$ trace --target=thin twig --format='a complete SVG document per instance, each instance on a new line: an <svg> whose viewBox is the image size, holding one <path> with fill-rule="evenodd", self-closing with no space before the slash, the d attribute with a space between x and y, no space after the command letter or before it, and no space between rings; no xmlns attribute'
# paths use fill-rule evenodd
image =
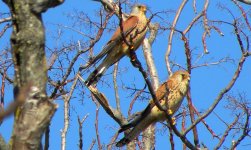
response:
<svg viewBox="0 0 251 150"><path fill-rule="evenodd" d="M99 114L100 104L95 102L96 106L96 111L95 124L95 128L96 136L98 143L98 149L101 150L102 150L102 147L99 134L99 127L98 129L99 123L99 118L98 120Z"/></svg>
<svg viewBox="0 0 251 150"><path fill-rule="evenodd" d="M0 33L0 39L2 37L7 30L7 29L11 27L11 24L6 24Z"/></svg>
<svg viewBox="0 0 251 150"><path fill-rule="evenodd" d="M233 125L234 127L237 122L239 118L239 116L236 116L236 117L232 123L228 126L224 133L219 142L214 149L216 150L220 149L225 140L229 133L233 128Z"/></svg>
<svg viewBox="0 0 251 150"><path fill-rule="evenodd" d="M249 126L250 114L250 108L246 108L248 107L244 104L241 104L243 109L244 109L244 111L246 115L245 123L242 131L242 135L237 139L237 142L236 140L230 149L233 150L240 144L243 139L244 141L244 137L245 139L249 134L249 133L251 130Z"/></svg>
<svg viewBox="0 0 251 150"><path fill-rule="evenodd" d="M182 132L186 131L185 130L186 120L186 110L187 109L183 108L182 115ZM183 150L186 150L187 148L185 144L183 142Z"/></svg>
<svg viewBox="0 0 251 150"><path fill-rule="evenodd" d="M174 141L173 133L172 129L168 126L169 132L169 140L171 144L171 150L175 150L175 146Z"/></svg>
<svg viewBox="0 0 251 150"><path fill-rule="evenodd" d="M88 150L92 150L96 142L95 138L93 141L92 139L92 142Z"/></svg>
<svg viewBox="0 0 251 150"><path fill-rule="evenodd" d="M232 0L234 3L239 9L240 10L245 21L250 32L251 30L251 26L248 20L248 18L245 11L244 10L241 5L238 4L236 0Z"/></svg>
<svg viewBox="0 0 251 150"><path fill-rule="evenodd" d="M79 150L82 150L83 148L83 135L82 130L84 121L86 120L89 115L90 114L88 114L84 116L82 120L81 120L79 116L78 117L79 132Z"/></svg>

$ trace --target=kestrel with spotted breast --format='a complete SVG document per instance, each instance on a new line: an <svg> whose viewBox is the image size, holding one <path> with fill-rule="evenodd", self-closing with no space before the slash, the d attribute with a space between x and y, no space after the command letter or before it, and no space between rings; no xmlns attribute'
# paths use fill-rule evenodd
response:
<svg viewBox="0 0 251 150"><path fill-rule="evenodd" d="M135 51L138 49L142 42L146 34L147 30L147 26L148 20L146 17L146 11L147 9L145 5L135 5L132 9L132 10L128 18L124 21L122 23L116 30L112 37L111 38L100 53L92 60L92 63L96 62L103 58L105 56L106 56L102 62L89 76L85 82L87 86L94 84L96 84L98 81L108 68L125 56L125 55L130 56L130 51ZM121 29L123 29L123 32L121 32Z"/></svg>
<svg viewBox="0 0 251 150"><path fill-rule="evenodd" d="M190 74L186 71L180 70L171 75L169 79L165 82L157 89L156 94L157 99L162 107L166 109L171 116L178 110L188 90L190 78ZM153 100L151 100L149 104L146 108L141 114L128 124L122 126L120 130L119 129L119 133L128 129L132 128L132 130L121 139L116 145L117 147L121 147L127 144L133 140L143 131L149 126L152 124L157 122L166 120L166 113L158 109ZM167 106L168 108L165 107Z"/></svg>

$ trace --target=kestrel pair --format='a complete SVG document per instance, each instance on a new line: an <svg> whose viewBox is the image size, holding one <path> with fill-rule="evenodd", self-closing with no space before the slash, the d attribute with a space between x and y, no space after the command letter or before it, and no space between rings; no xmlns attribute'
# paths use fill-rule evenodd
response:
<svg viewBox="0 0 251 150"><path fill-rule="evenodd" d="M146 18L146 14L145 14L147 9L146 6L142 5L137 5L133 7L129 17L124 22L123 20L122 25L117 28L115 32L111 38L100 53L92 60L92 64L99 60L103 58L106 54L106 56L103 61L89 76L85 82L87 86L89 86L93 84L96 84L100 78L110 66L117 62L123 57L126 55L128 56L130 55L130 51L135 51L138 49L142 42L144 38L147 31L147 27L148 19ZM123 29L123 32L121 32L121 29Z"/></svg>
<svg viewBox="0 0 251 150"><path fill-rule="evenodd" d="M156 92L156 95L157 99L163 108L167 108L165 109L168 110L170 115L174 114L179 108L187 92L189 86L190 76L188 72L186 71L180 71L182 70L175 72L169 79L160 86ZM166 120L166 113L158 109L158 108L152 100L151 100L149 104L146 108L141 114L140 116L136 117L133 121L126 125L122 126L119 132L125 131L126 130L132 128L130 132L116 144L117 148L125 145L136 138L139 134L152 124L157 122ZM165 107L168 106L168 108Z"/></svg>
<svg viewBox="0 0 251 150"><path fill-rule="evenodd" d="M90 74L85 83L89 86L97 83L100 78L105 72L107 69L126 55L130 56L130 51L134 51L138 49L142 42L144 38L147 31L147 26L148 20L145 15L146 11L146 6L142 5L137 5L132 8L130 16L126 20L122 22L122 26L118 27L112 37L108 42L103 49L91 62L94 63L106 56L101 64ZM161 106L173 114L178 110L187 92L189 84L190 76L188 72L184 71L177 71L165 82L160 86L156 92L156 96L158 101L160 102ZM126 125L122 126L119 132L122 132L128 129L132 128L130 132L115 145L119 147L126 145L140 134L144 130L150 125L157 122L166 120L166 113L158 109L158 108L152 100L146 108L141 114L140 116L136 117L133 121ZM123 29L123 32L120 30ZM168 106L168 108L165 107Z"/></svg>

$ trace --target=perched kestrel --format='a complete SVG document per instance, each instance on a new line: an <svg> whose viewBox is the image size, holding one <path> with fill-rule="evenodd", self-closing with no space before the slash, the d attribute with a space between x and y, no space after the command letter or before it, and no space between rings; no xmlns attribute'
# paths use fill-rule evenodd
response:
<svg viewBox="0 0 251 150"><path fill-rule="evenodd" d="M106 55L106 56L103 61L89 76L85 82L87 86L97 83L100 77L104 74L107 69L126 55L130 56L130 52L131 50L135 51L138 49L142 42L144 38L147 31L147 25L148 19L147 19L145 14L147 9L146 6L142 5L135 5L132 9L131 13L127 20L123 21L121 26L118 27L113 35L109 41L105 46L101 52L92 60L92 63L97 61L101 59ZM123 29L123 35L125 36L122 36L121 29Z"/></svg>
<svg viewBox="0 0 251 150"><path fill-rule="evenodd" d="M156 92L156 96L162 107L165 108L168 106L167 110L170 115L174 114L179 108L187 92L189 84L190 78L189 72L180 70L180 71L175 72L169 79L160 86ZM126 145L136 137L150 125L159 121L163 121L167 119L165 114L166 113L158 109L153 100L151 100L149 104L143 112L130 123L121 127L119 131L119 133L126 130L130 128L132 128L132 130L127 134L115 145L119 147ZM167 100L168 104L166 106L166 102Z"/></svg>

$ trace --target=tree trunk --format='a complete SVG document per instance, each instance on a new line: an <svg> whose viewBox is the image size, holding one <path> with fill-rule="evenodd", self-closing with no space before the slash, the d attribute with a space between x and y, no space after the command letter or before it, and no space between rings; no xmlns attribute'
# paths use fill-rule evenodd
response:
<svg viewBox="0 0 251 150"><path fill-rule="evenodd" d="M22 99L23 103L18 108L15 113L15 122L12 136L11 149L17 149L21 150L26 149L41 149L41 138L45 129L49 124L52 117L56 109L56 105L50 101L49 101L46 93L47 73L47 67L45 53L45 34L41 14L43 12L50 8L62 3L62 1L42 0L37 1L29 0L5 0L5 2L10 8L12 15L13 30L11 38L12 54L15 72L14 89L14 97L16 101L19 94L23 94L21 89L26 87L29 85L30 87L26 94Z"/></svg>

